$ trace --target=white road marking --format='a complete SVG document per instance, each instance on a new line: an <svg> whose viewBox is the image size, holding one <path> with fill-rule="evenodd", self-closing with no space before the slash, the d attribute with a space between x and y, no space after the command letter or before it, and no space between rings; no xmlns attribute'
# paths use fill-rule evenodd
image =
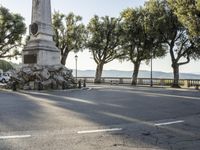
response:
<svg viewBox="0 0 200 150"><path fill-rule="evenodd" d="M92 88L88 88L88 91L92 90Z"/></svg>
<svg viewBox="0 0 200 150"><path fill-rule="evenodd" d="M80 131L76 132L79 134L93 133L104 132L109 132L116 131L120 131L123 129L121 128L113 128L111 129L106 129L94 130Z"/></svg>
<svg viewBox="0 0 200 150"><path fill-rule="evenodd" d="M174 121L162 123L153 124L156 126L160 126L169 125L173 124L182 123L185 121L183 120L177 120L179 121Z"/></svg>
<svg viewBox="0 0 200 150"><path fill-rule="evenodd" d="M0 136L0 140L11 139L24 138L28 138L32 136L30 135L15 135L11 136Z"/></svg>

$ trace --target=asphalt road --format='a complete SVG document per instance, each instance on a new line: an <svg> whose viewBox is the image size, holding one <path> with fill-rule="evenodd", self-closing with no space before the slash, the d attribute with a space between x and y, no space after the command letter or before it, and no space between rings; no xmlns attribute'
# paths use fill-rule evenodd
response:
<svg viewBox="0 0 200 150"><path fill-rule="evenodd" d="M138 87L104 86L90 86L89 88L78 90L54 91L20 91L16 92L0 90L0 150L118 150L151 149L174 150L178 149L183 150L199 150L200 144L200 92L193 90L179 90L158 88Z"/></svg>

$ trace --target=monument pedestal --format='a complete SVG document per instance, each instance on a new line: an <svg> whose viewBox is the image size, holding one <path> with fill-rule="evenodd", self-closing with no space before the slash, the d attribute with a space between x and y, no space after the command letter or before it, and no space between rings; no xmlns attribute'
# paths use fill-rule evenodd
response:
<svg viewBox="0 0 200 150"><path fill-rule="evenodd" d="M25 48L24 47L22 58L23 58L23 62L24 66L31 66L35 64L43 66L54 65L59 65L60 63L60 50L56 47L55 46L53 42L47 40L43 40L38 39L34 40L30 40Z"/></svg>

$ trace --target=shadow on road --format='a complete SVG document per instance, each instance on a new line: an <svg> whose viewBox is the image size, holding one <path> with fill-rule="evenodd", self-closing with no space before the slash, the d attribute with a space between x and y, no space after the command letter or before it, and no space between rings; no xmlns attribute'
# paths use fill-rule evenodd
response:
<svg viewBox="0 0 200 150"><path fill-rule="evenodd" d="M157 121L172 119L177 119L187 117L193 124L194 120L190 117L200 117L200 102L198 99L190 100L189 94L187 98L173 96L174 92L169 93L168 91L160 92L165 95L156 94L159 92L153 92L145 90L125 90L125 91L118 89L113 90L105 89L95 89L90 91L84 90L70 92L66 91L36 92L5 93L2 94L6 97L6 94L13 94L13 99L9 100L7 98L3 104L5 106L0 106L0 111L6 106L8 113L13 113L7 121L4 120L4 127L13 130L19 128L18 123L22 120L26 126L34 122L33 128L37 129L35 122L42 123L38 121L44 120L43 129L50 126L44 122L56 120L56 114L53 113L61 110L63 117L60 119L67 119L67 115L72 115L71 118L79 117L80 118L103 127L107 126L110 127L123 127L123 132L113 133L109 133L114 136L120 136L124 142L120 144L112 145L115 146L127 146L138 145L138 147L149 148L169 149L184 148L189 148L195 145L199 145L199 142L194 142L200 139L199 132L197 135L197 130L199 131L199 125L195 126L190 125L187 123L179 124L171 126L166 126L158 127L153 124ZM77 121L72 119L71 122L72 126L79 127L85 123L77 125ZM14 113L12 108L13 104L11 103L18 105ZM52 112L47 110L49 106L56 110ZM48 117L46 120L44 115L48 113L53 115ZM17 96L19 100L16 104L15 96ZM6 119L6 113L4 117L0 116L0 118ZM64 124L63 126L68 126L68 124ZM37 128L41 129L41 126Z"/></svg>

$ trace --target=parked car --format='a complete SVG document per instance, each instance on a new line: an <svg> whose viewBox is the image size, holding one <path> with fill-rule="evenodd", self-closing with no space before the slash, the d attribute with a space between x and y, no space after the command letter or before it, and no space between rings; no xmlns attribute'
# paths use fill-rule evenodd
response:
<svg viewBox="0 0 200 150"><path fill-rule="evenodd" d="M10 79L10 78L9 74L5 73L0 73L0 82L5 83L9 81Z"/></svg>

